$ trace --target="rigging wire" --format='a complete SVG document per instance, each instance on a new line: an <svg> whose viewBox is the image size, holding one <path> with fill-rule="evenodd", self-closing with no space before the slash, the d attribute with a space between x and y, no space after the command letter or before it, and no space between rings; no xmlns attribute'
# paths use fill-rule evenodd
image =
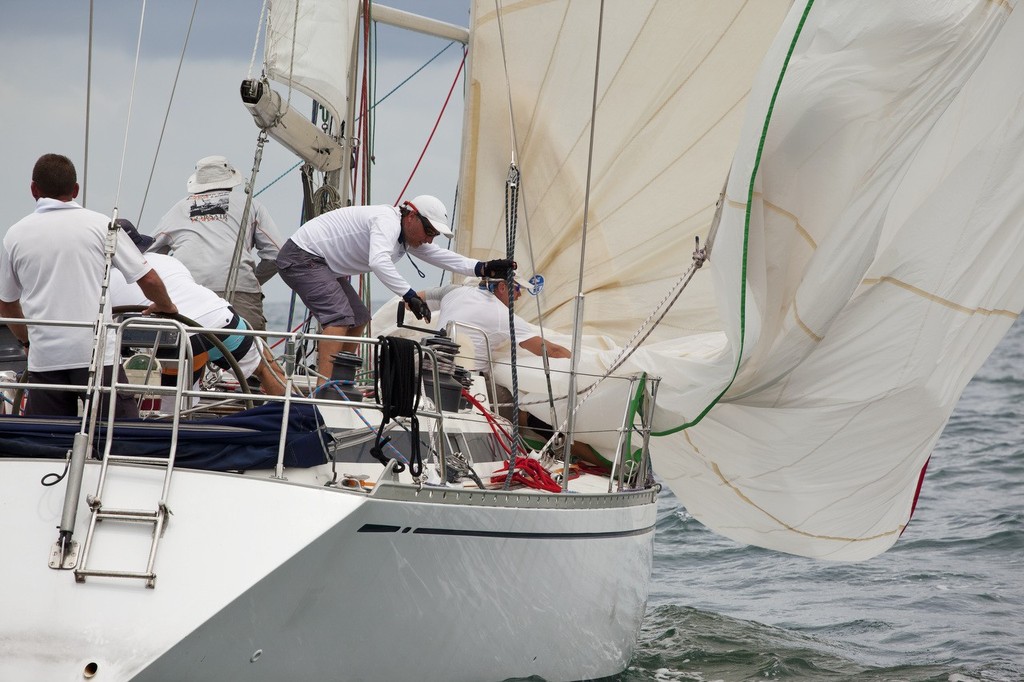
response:
<svg viewBox="0 0 1024 682"><path fill-rule="evenodd" d="M142 225L142 218L155 170L167 125L187 47L199 0L194 0L191 16L186 33L172 87L160 132L150 172L137 218L138 225Z"/></svg>
<svg viewBox="0 0 1024 682"><path fill-rule="evenodd" d="M535 274L537 270L529 219L529 211L525 208L526 196L523 190L521 172L516 163L517 151L517 139L511 89L511 79L508 68L508 56L504 39L503 16L499 4L499 0L495 0L495 4L505 81L511 139L510 144L512 158L510 162L509 176L515 175L519 187L517 195L522 194L524 207L523 218L525 229L527 251L531 272ZM539 295L534 300L536 308L537 324L542 344L541 348L549 405L551 412L551 421L555 420L553 389L550 378L550 359L547 349L544 320L544 313ZM514 209L518 212L518 201ZM507 258L514 259L511 254Z"/></svg>
<svg viewBox="0 0 1024 682"><path fill-rule="evenodd" d="M627 340L619 354L611 364L605 373L583 391L581 396L572 409L572 415L596 392L598 386L607 379L638 350L657 327L685 289L697 271L707 259L706 249L699 247L699 238L697 238L698 243L690 268L680 277L672 288L633 335ZM542 449L546 450L552 446L555 440L554 435ZM570 412L562 422L559 430L565 429ZM667 435L668 432L656 432L651 435ZM649 330L643 328L650 324Z"/></svg>
<svg viewBox="0 0 1024 682"><path fill-rule="evenodd" d="M86 199L88 172L90 119L91 107L91 91L94 21L94 0L90 0L87 57L87 72L85 122L84 157L83 165L82 198L81 202L83 206L87 205Z"/></svg>
<svg viewBox="0 0 1024 682"><path fill-rule="evenodd" d="M117 184L115 190L114 211L116 214L118 207L121 187L126 156L131 117L133 109L135 90L137 81L138 69L146 8L146 0L143 0L139 23L136 52L131 85L128 107L128 112L125 127L125 132Z"/></svg>
<svg viewBox="0 0 1024 682"><path fill-rule="evenodd" d="M395 86L381 98L370 105L369 111L373 113L377 106L383 103L445 52L451 47L457 43L453 41L436 53L419 67ZM259 190L255 192L254 196L258 196L282 179L304 163L300 160ZM249 71L251 80L252 63L250 63ZM253 59L255 59L256 47L254 44ZM361 116L356 116L356 122L361 121Z"/></svg>
<svg viewBox="0 0 1024 682"><path fill-rule="evenodd" d="M247 74L247 80L253 80L253 68L255 64L258 47L260 40L260 35L263 30L264 24L264 20L267 15L267 11L269 0L264 0L263 2L255 36L253 48ZM266 35L263 42L266 43ZM269 22L269 18L266 20Z"/></svg>
<svg viewBox="0 0 1024 682"><path fill-rule="evenodd" d="M573 331L570 362L570 366L566 426L567 431L564 446L564 459L567 467L570 461L570 451L574 436L575 418L578 409L575 405L577 376L575 371L578 367L582 339L584 306L583 287L589 219L589 204L592 185L592 174L598 93L604 16L604 0L601 0L598 18L594 79L590 123L590 131L588 151L580 245L580 262L577 280L577 293L575 298ZM563 490L567 490L568 476L563 481Z"/></svg>
<svg viewBox="0 0 1024 682"><path fill-rule="evenodd" d="M584 271L586 259L586 249L589 224L589 205L592 186L592 169L593 163L599 81L599 75L603 30L604 6L604 0L601 0L599 15L595 61L594 83L593 88L588 152L583 211L583 223L581 233L580 258L579 272L577 282L577 296L582 296ZM575 329L573 333L580 333Z"/></svg>
<svg viewBox="0 0 1024 682"><path fill-rule="evenodd" d="M466 58L466 51L464 50L463 56L454 79L431 131L425 145L418 158L407 180L395 202L395 206L400 201L415 175L424 156L431 143L449 102L455 87L457 85L465 64Z"/></svg>
<svg viewBox="0 0 1024 682"><path fill-rule="evenodd" d="M516 141L517 139L513 111L510 78L508 71L508 58L506 47L503 23L503 13L500 4L500 0L495 0L495 10L499 37L499 41L505 75L505 81L507 93L507 99L509 107L510 145L513 154L512 163L515 166L517 156Z"/></svg>

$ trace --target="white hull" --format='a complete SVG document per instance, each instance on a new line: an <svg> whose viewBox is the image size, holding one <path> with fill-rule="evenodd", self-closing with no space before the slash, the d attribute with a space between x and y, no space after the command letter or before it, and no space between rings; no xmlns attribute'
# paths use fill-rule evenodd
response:
<svg viewBox="0 0 1024 682"><path fill-rule="evenodd" d="M61 470L62 461L0 459L0 534L5 549L0 571L3 619L0 629L0 679L81 680L91 672L93 680L483 680L536 675L548 680L594 678L622 672L630 658L647 599L655 515L655 491L607 495L509 493L379 484L374 495L243 475L175 470L168 502L172 514L156 555L154 590L138 579L91 577L77 584L72 571L50 569L47 561L60 519L65 484L44 488L38 483L44 474ZM150 525L101 522L88 567L143 571L151 535ZM107 480L104 505L152 509L162 478L161 469L118 467ZM94 491L100 463L87 464L83 492ZM83 495L75 539L82 540L90 518ZM131 498L112 499L125 490Z"/></svg>

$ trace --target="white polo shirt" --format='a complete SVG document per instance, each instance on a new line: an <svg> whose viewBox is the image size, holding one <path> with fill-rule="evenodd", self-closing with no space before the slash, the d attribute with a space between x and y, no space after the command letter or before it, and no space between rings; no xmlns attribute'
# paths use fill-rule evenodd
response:
<svg viewBox="0 0 1024 682"><path fill-rule="evenodd" d="M297 246L307 252L324 259L330 270L336 274L353 276L373 272L389 290L402 297L412 287L399 273L394 264L408 252L413 256L443 269L466 275L473 275L477 261L433 244L426 243L414 249L399 241L401 233L400 210L390 205L346 207L327 212L304 224L290 239Z"/></svg>
<svg viewBox="0 0 1024 682"><path fill-rule="evenodd" d="M36 211L11 227L4 238L0 256L0 300L8 302L19 301L26 319L84 322L94 322L98 316L105 260L105 242L109 217L72 203L45 198L37 200ZM75 328L48 326L29 326L30 350L28 364L29 371L49 371L88 367L91 361L95 334L91 327ZM122 230L118 230L113 265L129 282L135 282L151 269L139 250ZM111 339L105 350L105 365L114 363L115 350ZM110 305L105 309L104 320L110 322Z"/></svg>

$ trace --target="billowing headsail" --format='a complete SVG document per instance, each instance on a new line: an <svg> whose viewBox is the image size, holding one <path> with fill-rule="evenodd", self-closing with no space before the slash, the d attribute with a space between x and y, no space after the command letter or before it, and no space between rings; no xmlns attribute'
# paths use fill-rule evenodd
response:
<svg viewBox="0 0 1024 682"><path fill-rule="evenodd" d="M648 345L632 356L627 367L663 376L652 448L656 471L703 524L739 541L803 555L839 560L867 559L892 546L909 519L922 470L963 388L1024 307L1024 121L1019 116L1024 83L1014 72L1024 41L1024 17L1011 18L1013 4L959 0L931 3L802 1L792 6L755 79L744 60L757 51L779 5L756 3L606 3L584 289L587 294L587 331L623 343L688 264L693 235L706 233L730 161L727 193L713 254ZM505 64L496 32L486 50L474 46L468 109L472 114L464 173L476 180L464 186L460 249L500 250L504 237L502 173L507 166L509 94L523 176L520 224L529 223L536 266L546 276L545 323L567 331L578 261L598 8L562 2L503 4ZM588 370L598 370L617 354L615 349L587 354ZM481 1L474 27L490 30L494 4ZM736 118L752 82L742 132ZM516 257L532 262L522 241Z"/></svg>
<svg viewBox="0 0 1024 682"><path fill-rule="evenodd" d="M677 440L684 454L658 457L659 470L684 497L689 510L710 526L736 539L787 551L836 559L866 559L893 545L910 517L921 472L962 390L1024 306L1023 184L1024 123L1018 115L1023 82L1007 69L1020 58L1024 21L1009 21L1010 4L962 1L926 4L798 2L768 56L752 95L747 125L740 140L711 269L733 355L743 348L735 380L705 419ZM997 40L1018 56L987 54Z"/></svg>

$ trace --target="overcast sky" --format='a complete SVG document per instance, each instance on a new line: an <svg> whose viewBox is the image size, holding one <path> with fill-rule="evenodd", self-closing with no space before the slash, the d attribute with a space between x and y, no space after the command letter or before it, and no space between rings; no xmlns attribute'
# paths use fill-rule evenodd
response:
<svg viewBox="0 0 1024 682"><path fill-rule="evenodd" d="M0 0L0 62L6 66L0 81L0 122L3 162L0 166L0 234L35 207L29 188L32 165L41 154L52 152L68 155L77 165L87 207L109 215L115 208L148 234L165 211L185 195L185 183L197 159L212 154L226 155L247 178L252 166L258 130L238 97L240 81L247 78L263 0L200 0L158 157L157 147L192 8L192 1L148 0L123 171L122 160L142 0L95 0L94 12L91 102L88 168L84 164L89 18L89 1L31 2ZM394 204L427 140L461 60L461 48L455 45L377 108L372 203ZM463 102L461 79L436 135L405 197L425 193L439 196L453 214ZM448 41L378 26L377 98L381 98L446 45ZM298 169L266 188L298 160L271 139L265 151L256 188L285 238L296 231L301 200ZM469 0L390 0L381 4L468 26ZM277 277L265 289L269 300L287 300L290 291ZM424 283L405 262L399 267L415 288L438 283L436 271ZM142 205L155 157L156 163L149 192ZM259 74L263 50L257 53L254 71Z"/></svg>

